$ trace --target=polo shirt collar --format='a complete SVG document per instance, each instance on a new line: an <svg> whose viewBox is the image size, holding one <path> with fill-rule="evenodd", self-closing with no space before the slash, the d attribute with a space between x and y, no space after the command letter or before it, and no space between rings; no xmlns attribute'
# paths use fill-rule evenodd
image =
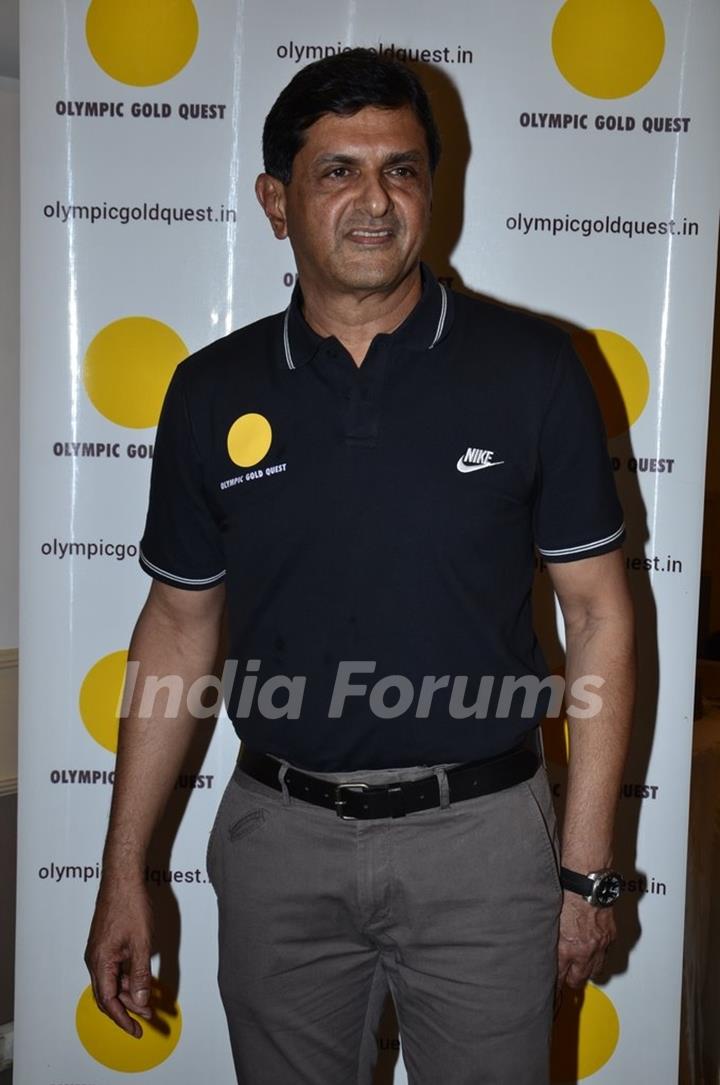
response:
<svg viewBox="0 0 720 1085"><path fill-rule="evenodd" d="M444 284L439 283L427 265L421 263L422 294L417 304L402 324L394 331L386 336L393 344L413 350L423 351L432 349L447 336L452 325L454 307L452 293ZM312 359L323 344L333 337L323 338L310 327L302 314L302 294L299 281L294 288L290 303L283 316L282 367L290 370L300 368Z"/></svg>

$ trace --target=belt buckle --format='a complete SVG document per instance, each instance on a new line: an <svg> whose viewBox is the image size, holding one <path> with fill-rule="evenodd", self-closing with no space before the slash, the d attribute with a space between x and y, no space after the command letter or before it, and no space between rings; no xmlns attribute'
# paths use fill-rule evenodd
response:
<svg viewBox="0 0 720 1085"><path fill-rule="evenodd" d="M346 804L347 800L340 798L339 794L343 789L352 790L369 790L370 785L362 781L357 783L340 783L335 786L335 795L334 804L337 815L343 820L358 820L352 815L348 815L342 812L340 808Z"/></svg>

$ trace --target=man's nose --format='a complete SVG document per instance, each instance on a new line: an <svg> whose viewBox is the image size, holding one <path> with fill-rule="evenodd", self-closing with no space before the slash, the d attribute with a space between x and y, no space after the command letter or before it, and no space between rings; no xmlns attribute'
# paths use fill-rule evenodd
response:
<svg viewBox="0 0 720 1085"><path fill-rule="evenodd" d="M385 179L382 174L369 173L364 176L359 197L359 204L362 209L373 218L382 217L392 209L393 203L391 195Z"/></svg>

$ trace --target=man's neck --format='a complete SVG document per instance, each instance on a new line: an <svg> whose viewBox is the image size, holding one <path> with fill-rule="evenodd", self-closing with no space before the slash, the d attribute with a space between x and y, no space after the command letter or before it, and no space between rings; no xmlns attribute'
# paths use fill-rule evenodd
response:
<svg viewBox="0 0 720 1085"><path fill-rule="evenodd" d="M350 354L358 367L362 364L373 338L378 334L390 333L403 323L420 299L422 291L421 273L418 265L396 288L388 292L348 293L328 294L300 280L303 297L303 312L305 319L312 329L323 337L333 336L339 340Z"/></svg>

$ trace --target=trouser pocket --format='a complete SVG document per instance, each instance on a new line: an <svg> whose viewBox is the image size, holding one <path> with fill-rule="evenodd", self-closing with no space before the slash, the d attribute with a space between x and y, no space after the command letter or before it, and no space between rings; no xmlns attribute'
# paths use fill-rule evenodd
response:
<svg viewBox="0 0 720 1085"><path fill-rule="evenodd" d="M265 819L265 811L261 808L251 811L245 814L235 821L229 826L227 834L230 842L234 842L243 836L251 832L261 824Z"/></svg>
<svg viewBox="0 0 720 1085"><path fill-rule="evenodd" d="M232 777L223 794L208 839L205 864L209 880L217 892L222 870L224 852L227 847L231 847L263 825L266 817L265 809L256 805L257 799L253 794L243 790Z"/></svg>
<svg viewBox="0 0 720 1085"><path fill-rule="evenodd" d="M532 815L536 823L543 848L547 857L548 871L554 879L556 889L562 895L562 887L560 875L560 852L556 818L551 792L545 768L541 766L535 776L523 784L527 792Z"/></svg>

